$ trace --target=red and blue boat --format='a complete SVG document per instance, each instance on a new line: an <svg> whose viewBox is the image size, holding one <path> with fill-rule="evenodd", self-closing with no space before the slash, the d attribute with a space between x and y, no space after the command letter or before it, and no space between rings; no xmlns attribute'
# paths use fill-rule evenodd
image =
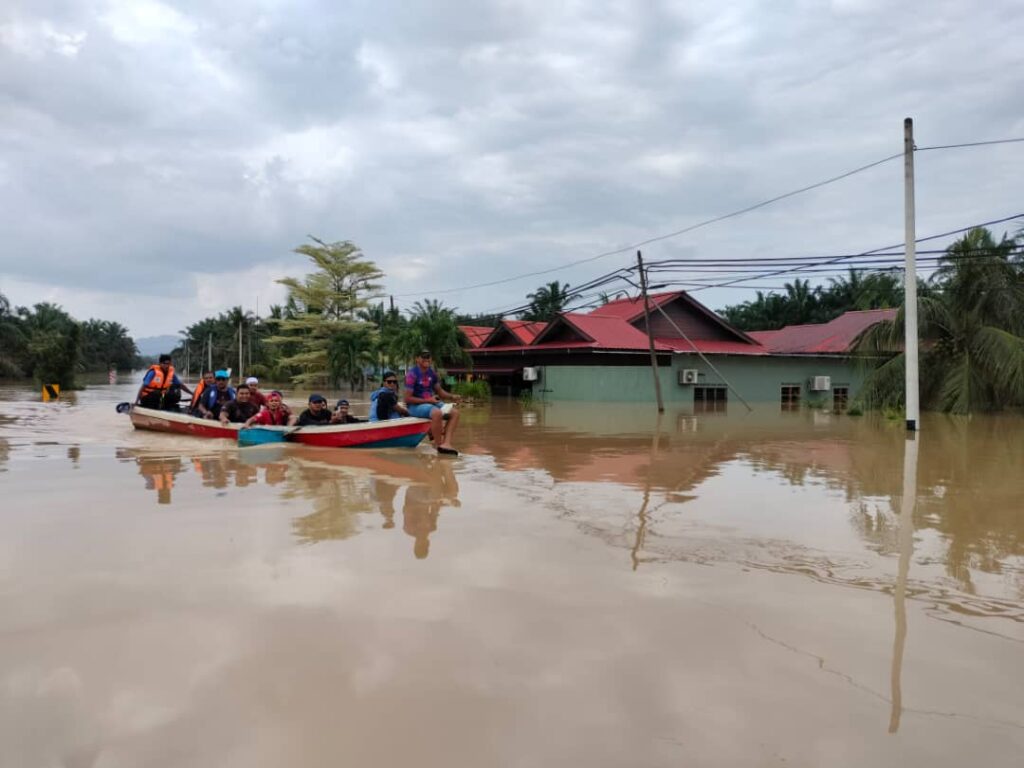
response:
<svg viewBox="0 0 1024 768"><path fill-rule="evenodd" d="M223 424L218 421L200 418L177 412L151 409L134 406L129 412L132 425L137 429L199 437L238 440L242 437L241 433L252 433L250 439L241 439L242 444L255 444L285 440L310 446L346 448L351 447L383 448L388 447L415 447L428 435L430 420L408 417L384 421L304 427L264 427L243 430L240 424Z"/></svg>

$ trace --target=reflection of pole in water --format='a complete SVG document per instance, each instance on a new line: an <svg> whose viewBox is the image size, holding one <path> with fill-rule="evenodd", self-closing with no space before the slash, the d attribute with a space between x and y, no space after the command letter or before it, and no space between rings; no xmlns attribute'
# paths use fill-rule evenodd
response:
<svg viewBox="0 0 1024 768"><path fill-rule="evenodd" d="M650 502L651 482L651 476L654 470L654 466L658 451L662 419L662 414L658 413L650 453L650 459L646 478L642 505L637 515L638 523L634 545L631 550L632 570L637 571L640 561L639 554L642 548L646 534L648 520L647 511Z"/></svg>
<svg viewBox="0 0 1024 768"><path fill-rule="evenodd" d="M910 564L913 552L913 515L916 501L918 444L912 431L905 442L903 490L899 520L899 556L897 576L894 593L895 629L891 673L891 711L889 727L889 733L896 733L899 727L902 708L901 675L907 628L905 601L906 588Z"/></svg>

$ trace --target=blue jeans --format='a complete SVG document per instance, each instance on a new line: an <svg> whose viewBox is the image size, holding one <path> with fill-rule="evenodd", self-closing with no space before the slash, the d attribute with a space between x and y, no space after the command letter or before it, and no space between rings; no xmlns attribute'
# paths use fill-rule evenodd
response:
<svg viewBox="0 0 1024 768"><path fill-rule="evenodd" d="M427 419L431 418L432 409L440 409L442 405L430 403L419 403L407 406L410 416Z"/></svg>

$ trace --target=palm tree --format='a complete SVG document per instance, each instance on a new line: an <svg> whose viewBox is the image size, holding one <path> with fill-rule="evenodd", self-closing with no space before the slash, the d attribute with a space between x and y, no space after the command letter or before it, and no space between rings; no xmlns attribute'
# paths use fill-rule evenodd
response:
<svg viewBox="0 0 1024 768"><path fill-rule="evenodd" d="M919 311L921 400L923 407L962 414L1024 403L1024 269L1010 257L1015 243L1005 237L997 244L987 230L976 228L948 248L928 291L918 299ZM858 398L866 407L903 407L905 359L901 351L905 320L902 309L894 321L879 323L868 330L857 344L857 352L878 356L896 353L872 372Z"/></svg>
<svg viewBox="0 0 1024 768"><path fill-rule="evenodd" d="M549 322L560 312L564 309L571 297L569 284L561 285L559 281L553 281L539 288L526 296L531 301L528 309L521 317L526 320L540 322Z"/></svg>
<svg viewBox="0 0 1024 768"><path fill-rule="evenodd" d="M421 349L429 349L439 363L464 361L469 358L462 345L462 335L457 326L454 309L443 306L438 300L428 299L414 303L409 321L395 333L389 348L395 359L408 361Z"/></svg>

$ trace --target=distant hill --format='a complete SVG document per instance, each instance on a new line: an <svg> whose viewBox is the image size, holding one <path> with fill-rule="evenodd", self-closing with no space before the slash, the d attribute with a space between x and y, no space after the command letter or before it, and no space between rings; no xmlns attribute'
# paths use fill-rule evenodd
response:
<svg viewBox="0 0 1024 768"><path fill-rule="evenodd" d="M135 342L141 356L146 357L150 357L169 352L178 345L180 340L178 336L172 335L163 335L159 336L146 337L135 339Z"/></svg>

